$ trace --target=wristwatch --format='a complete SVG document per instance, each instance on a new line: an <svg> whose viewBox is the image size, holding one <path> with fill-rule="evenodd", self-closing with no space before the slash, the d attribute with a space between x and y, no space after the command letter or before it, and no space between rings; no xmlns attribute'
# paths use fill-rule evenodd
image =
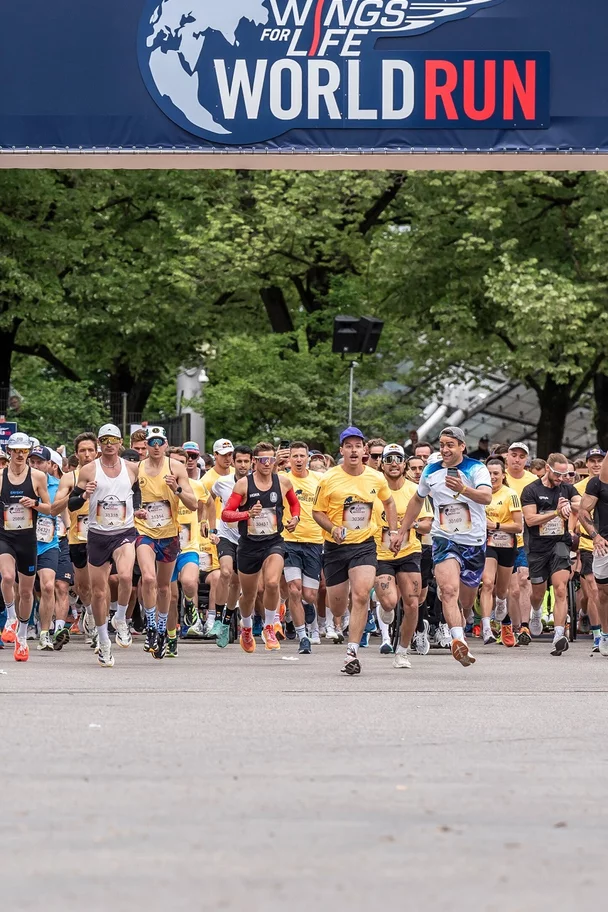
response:
<svg viewBox="0 0 608 912"><path fill-rule="evenodd" d="M183 490L181 486L177 486L176 491L176 492L178 495L182 493L182 489Z"/></svg>
<svg viewBox="0 0 608 912"><path fill-rule="evenodd" d="M210 529L208 530L209 534L213 534L216 535L217 533L217 529Z"/></svg>

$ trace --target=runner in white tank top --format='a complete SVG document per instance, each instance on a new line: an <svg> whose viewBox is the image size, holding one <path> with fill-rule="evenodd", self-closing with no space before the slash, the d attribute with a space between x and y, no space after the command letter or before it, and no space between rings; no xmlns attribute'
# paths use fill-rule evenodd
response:
<svg viewBox="0 0 608 912"><path fill-rule="evenodd" d="M126 463L123 459L119 459L121 466L120 474L116 477L108 477L99 458L95 463L95 480L97 485L95 491L90 495L89 512L89 529L103 535L112 535L134 527L132 481Z"/></svg>

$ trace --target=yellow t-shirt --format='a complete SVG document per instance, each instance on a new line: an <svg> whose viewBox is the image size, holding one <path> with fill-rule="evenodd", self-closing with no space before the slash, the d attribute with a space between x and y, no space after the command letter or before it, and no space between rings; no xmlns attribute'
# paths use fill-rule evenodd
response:
<svg viewBox="0 0 608 912"><path fill-rule="evenodd" d="M402 548L396 556L389 549L390 542L389 531L383 504L378 498L374 505L374 519L377 525L375 536L377 547L377 556L380 561L399 560L415 553L421 553L423 547L413 527L409 533L409 538L405 540ZM410 500L417 490L417 485L406 478L403 485L399 490L390 490L396 505L399 528L402 522ZM425 519L434 515L426 498L416 519Z"/></svg>
<svg viewBox="0 0 608 912"><path fill-rule="evenodd" d="M507 471L506 476L506 482L507 486L516 492L521 500L522 493L524 488L537 480L537 476L525 469L522 478L513 478ZM518 548L523 547L524 541L523 532L521 535L517 535L517 539L516 543Z"/></svg>
<svg viewBox="0 0 608 912"><path fill-rule="evenodd" d="M200 526L198 518L198 510L191 511L179 500L178 516L179 530L181 552L194 552L198 553L199 549L200 536ZM190 479L190 484L198 502L207 503L209 496L208 492L202 480L194 480Z"/></svg>
<svg viewBox="0 0 608 912"><path fill-rule="evenodd" d="M522 510L519 494L513 489L503 484L497 492L493 492L491 504L485 507L486 515L491 522L504 524L512 522L512 514ZM488 532L488 546L499 548L511 548L515 546L517 535L513 533L498 530Z"/></svg>
<svg viewBox="0 0 608 912"><path fill-rule="evenodd" d="M147 460L142 460L138 465L139 481L142 499L142 507L149 512L146 520L135 518L135 525L139 534L157 540L174 537L179 534L178 515L178 510L181 503L177 494L173 493L163 478L170 473L172 467L169 458L165 457L163 468L157 476L148 475L145 468Z"/></svg>
<svg viewBox="0 0 608 912"><path fill-rule="evenodd" d="M376 523L374 519L374 504L377 498L384 502L393 496L385 478L373 469L366 467L360 475L350 475L340 466L336 466L321 476L315 497L313 509L326 514L333 525L346 528L345 544L358 544L373 538L376 532ZM323 529L322 534L325 541L334 542L330 534Z"/></svg>
<svg viewBox="0 0 608 912"><path fill-rule="evenodd" d="M199 547L199 568L201 572L209 573L220 569L217 550L217 546L212 543L208 537L200 536Z"/></svg>
<svg viewBox="0 0 608 912"><path fill-rule="evenodd" d="M323 540L322 530L312 518L312 512L315 494L322 474L314 472L309 470L305 478L296 477L292 471L288 476L292 483L296 497L300 503L300 520L296 527L295 532L291 533L284 529L282 534L285 541L292 542L321 544ZM291 513L287 502L285 502L283 521L285 526L291 518Z"/></svg>
<svg viewBox="0 0 608 912"><path fill-rule="evenodd" d="M580 535L579 548L580 551L594 551L593 541L580 522L578 525ZM582 479L574 485L575 488L582 497L586 493L586 489L590 479L590 478L594 476L590 476ZM591 517L593 518L593 512L590 513Z"/></svg>

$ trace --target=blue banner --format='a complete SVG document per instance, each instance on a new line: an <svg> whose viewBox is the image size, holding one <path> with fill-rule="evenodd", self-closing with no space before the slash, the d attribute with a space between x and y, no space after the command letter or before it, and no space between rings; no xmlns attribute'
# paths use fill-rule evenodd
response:
<svg viewBox="0 0 608 912"><path fill-rule="evenodd" d="M326 151L331 150L608 151L608 93L604 88L605 37L608 32L608 8L602 0L321 0L65 0L3 4L3 27L0 36L0 74L4 89L0 103L0 148L4 150L213 150Z"/></svg>

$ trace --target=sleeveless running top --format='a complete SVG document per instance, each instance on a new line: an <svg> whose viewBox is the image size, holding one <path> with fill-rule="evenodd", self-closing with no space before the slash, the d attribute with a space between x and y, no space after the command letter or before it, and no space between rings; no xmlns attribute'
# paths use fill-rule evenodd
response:
<svg viewBox="0 0 608 912"><path fill-rule="evenodd" d="M79 510L75 511L69 513L70 519L70 527L68 533L68 543L71 545L86 544L88 535L89 509L89 500L87 499ZM74 470L74 487L78 487L78 470Z"/></svg>
<svg viewBox="0 0 608 912"><path fill-rule="evenodd" d="M256 503L261 503L262 511L258 516L250 517L248 521L241 521L238 525L241 538L256 541L267 541L274 537L278 537L283 529L283 496L278 475L272 475L272 487L266 491L260 491L255 484L252 474L247 477L247 501L240 507L241 511L250 511Z"/></svg>
<svg viewBox="0 0 608 912"><path fill-rule="evenodd" d="M100 460L95 461L95 479L97 486L94 492L89 496L89 529L103 535L111 535L134 527L132 483L124 460L120 458L121 470L117 477L110 477L105 473Z"/></svg>
<svg viewBox="0 0 608 912"><path fill-rule="evenodd" d="M31 468L29 468L23 481L17 484L10 481L9 476L9 467L4 470L2 477L2 484L0 490L2 533L4 538L22 540L29 539L36 541L36 524L33 509L20 504L19 500L25 497L37 500L38 496L34 491Z"/></svg>
<svg viewBox="0 0 608 912"><path fill-rule="evenodd" d="M157 540L174 537L179 534L178 511L180 502L178 496L172 492L164 480L164 476L171 474L170 458L165 457L164 465L157 476L150 476L145 469L145 460L141 461L138 466L139 482L142 499L142 508L147 510L148 516L146 520L135 518L135 525L139 534Z"/></svg>

